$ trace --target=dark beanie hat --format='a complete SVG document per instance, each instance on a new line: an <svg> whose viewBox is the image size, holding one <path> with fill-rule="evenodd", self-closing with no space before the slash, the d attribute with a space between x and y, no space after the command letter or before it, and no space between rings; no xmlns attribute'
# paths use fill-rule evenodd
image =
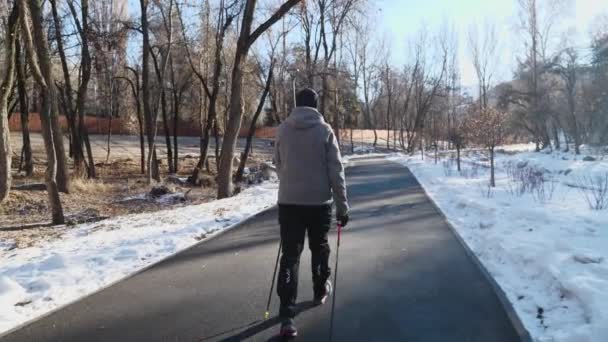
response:
<svg viewBox="0 0 608 342"><path fill-rule="evenodd" d="M308 107L317 108L318 106L318 97L317 93L313 90L309 88L307 88L300 90L296 95L296 107L300 107L304 106Z"/></svg>

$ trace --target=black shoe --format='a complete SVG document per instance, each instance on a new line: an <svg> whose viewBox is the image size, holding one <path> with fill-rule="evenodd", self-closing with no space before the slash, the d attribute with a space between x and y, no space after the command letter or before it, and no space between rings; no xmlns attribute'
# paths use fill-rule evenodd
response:
<svg viewBox="0 0 608 342"><path fill-rule="evenodd" d="M294 338L296 337L298 333L296 328L292 319L287 319L282 322L280 332L280 336L284 338Z"/></svg>
<svg viewBox="0 0 608 342"><path fill-rule="evenodd" d="M330 280L327 280L325 283L324 289L320 292L316 294L315 293L314 301L315 305L322 305L326 302L327 298L331 295L332 291L332 285Z"/></svg>

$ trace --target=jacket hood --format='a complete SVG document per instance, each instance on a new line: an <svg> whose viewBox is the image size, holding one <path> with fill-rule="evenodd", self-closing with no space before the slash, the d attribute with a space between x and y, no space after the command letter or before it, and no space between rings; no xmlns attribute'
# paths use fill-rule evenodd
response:
<svg viewBox="0 0 608 342"><path fill-rule="evenodd" d="M291 126L297 129L305 129L313 127L318 125L324 122L323 118L319 111L314 108L310 107L295 107L292 111L288 118L284 121Z"/></svg>

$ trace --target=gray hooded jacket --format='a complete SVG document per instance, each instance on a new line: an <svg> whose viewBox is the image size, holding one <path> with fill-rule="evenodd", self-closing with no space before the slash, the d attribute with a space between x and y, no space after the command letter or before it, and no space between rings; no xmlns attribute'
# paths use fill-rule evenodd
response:
<svg viewBox="0 0 608 342"><path fill-rule="evenodd" d="M332 196L335 201L338 215L345 215L348 211L347 195L344 170L337 141L330 125L325 122L322 116L316 109L309 107L296 107L289 116L279 127L276 135L274 160L280 181L278 204L311 205L328 204L332 202Z"/></svg>

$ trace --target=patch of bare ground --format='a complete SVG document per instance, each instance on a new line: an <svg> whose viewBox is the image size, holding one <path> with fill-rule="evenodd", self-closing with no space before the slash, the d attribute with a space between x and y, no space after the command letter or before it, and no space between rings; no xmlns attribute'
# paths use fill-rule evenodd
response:
<svg viewBox="0 0 608 342"><path fill-rule="evenodd" d="M22 248L59 238L77 224L87 222L92 222L123 215L172 209L181 206L201 204L215 199L216 191L215 175L216 167L214 158L210 157L209 170L204 170L202 174L204 180L201 186L193 186L185 181L198 161L198 157L187 155L180 158L179 171L175 176L168 176L166 160L161 163L162 183L149 185L140 168L139 162L129 158L112 160L107 163L96 163L98 179L72 179L70 194L60 194L66 219L66 226L49 226L50 211L46 191L13 189L7 201L0 206L0 241L10 241L13 248ZM44 163L36 162L35 173L32 177L26 177L19 173L14 173L13 188L44 182ZM249 157L248 166L254 169L260 169L259 164L272 158L267 150Z"/></svg>

